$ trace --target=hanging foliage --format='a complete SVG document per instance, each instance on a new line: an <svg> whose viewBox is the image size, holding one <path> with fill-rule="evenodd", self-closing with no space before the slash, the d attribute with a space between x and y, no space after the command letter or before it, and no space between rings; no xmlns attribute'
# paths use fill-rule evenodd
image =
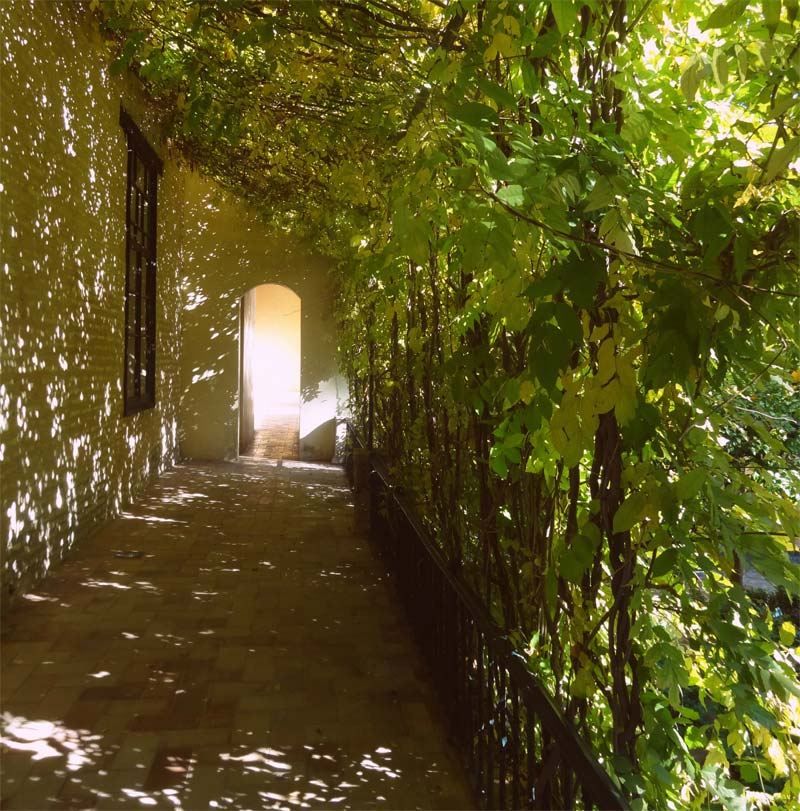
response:
<svg viewBox="0 0 800 811"><path fill-rule="evenodd" d="M373 415L374 440L437 535L449 560L472 583L639 808L796 807L800 799L800 693L795 625L752 598L742 586L742 570L751 567L791 596L800 593L800 575L787 554L800 539L798 206L800 35L797 0L617 0L498 2L411 0L120 2L95 4L115 53L112 71L132 66L163 101L177 142L203 169L258 207L272 225L306 235L339 261L341 357L361 423Z"/></svg>

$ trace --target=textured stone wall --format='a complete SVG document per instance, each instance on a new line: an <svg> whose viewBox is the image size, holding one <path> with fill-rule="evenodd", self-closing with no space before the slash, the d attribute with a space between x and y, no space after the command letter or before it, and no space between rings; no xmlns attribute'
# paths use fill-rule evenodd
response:
<svg viewBox="0 0 800 811"><path fill-rule="evenodd" d="M164 148L144 97L134 77L109 77L99 39L82 3L17 1L0 3L0 26L4 37L0 79L0 124L2 137L0 303L0 508L4 602L35 580L105 518L123 508L149 478L174 459L176 451L180 341L179 332L183 175ZM125 418L122 395L125 245L126 138L118 122L121 101L165 161L158 206L157 407Z"/></svg>

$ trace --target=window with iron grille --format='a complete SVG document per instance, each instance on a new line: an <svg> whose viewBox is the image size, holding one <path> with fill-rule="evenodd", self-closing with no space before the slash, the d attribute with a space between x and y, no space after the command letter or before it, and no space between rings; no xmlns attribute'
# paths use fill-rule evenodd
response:
<svg viewBox="0 0 800 811"><path fill-rule="evenodd" d="M125 415L130 415L155 406L156 286L157 207L157 177L163 170L163 164L127 112L121 108L120 123L127 136L126 252L124 363L123 391Z"/></svg>

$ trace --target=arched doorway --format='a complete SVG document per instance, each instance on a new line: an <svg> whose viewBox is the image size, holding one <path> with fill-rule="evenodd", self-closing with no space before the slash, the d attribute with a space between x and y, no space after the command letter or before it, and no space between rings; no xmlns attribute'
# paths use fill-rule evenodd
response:
<svg viewBox="0 0 800 811"><path fill-rule="evenodd" d="M283 285L263 284L247 292L241 299L240 342L239 452L243 455L282 460L299 458L301 299L291 290Z"/></svg>

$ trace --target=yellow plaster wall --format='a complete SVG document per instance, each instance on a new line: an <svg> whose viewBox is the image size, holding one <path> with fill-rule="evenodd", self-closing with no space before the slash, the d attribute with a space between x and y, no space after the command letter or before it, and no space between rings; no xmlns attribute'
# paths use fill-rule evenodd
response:
<svg viewBox="0 0 800 811"><path fill-rule="evenodd" d="M300 454L302 459L331 461L335 453L335 428L346 394L335 364L336 333L331 314L332 297L325 262L309 248L289 239L281 240L268 237L256 214L204 178L194 175L187 179L186 220L194 224L186 245L185 308L183 317L182 400L180 415L180 448L184 457L199 459L227 459L237 456L239 419L239 300L248 290L265 283L285 285L301 298L301 369Z"/></svg>
<svg viewBox="0 0 800 811"><path fill-rule="evenodd" d="M4 601L32 583L96 525L128 504L147 479L175 459L179 394L179 289L181 254L183 176L159 140L155 121L134 77L109 77L96 33L82 3L17 1L0 3L0 26L4 40L0 75L0 134L2 138L0 302L0 525ZM118 121L122 101L166 162L158 199L157 407L129 418L122 415L125 245L126 139Z"/></svg>

